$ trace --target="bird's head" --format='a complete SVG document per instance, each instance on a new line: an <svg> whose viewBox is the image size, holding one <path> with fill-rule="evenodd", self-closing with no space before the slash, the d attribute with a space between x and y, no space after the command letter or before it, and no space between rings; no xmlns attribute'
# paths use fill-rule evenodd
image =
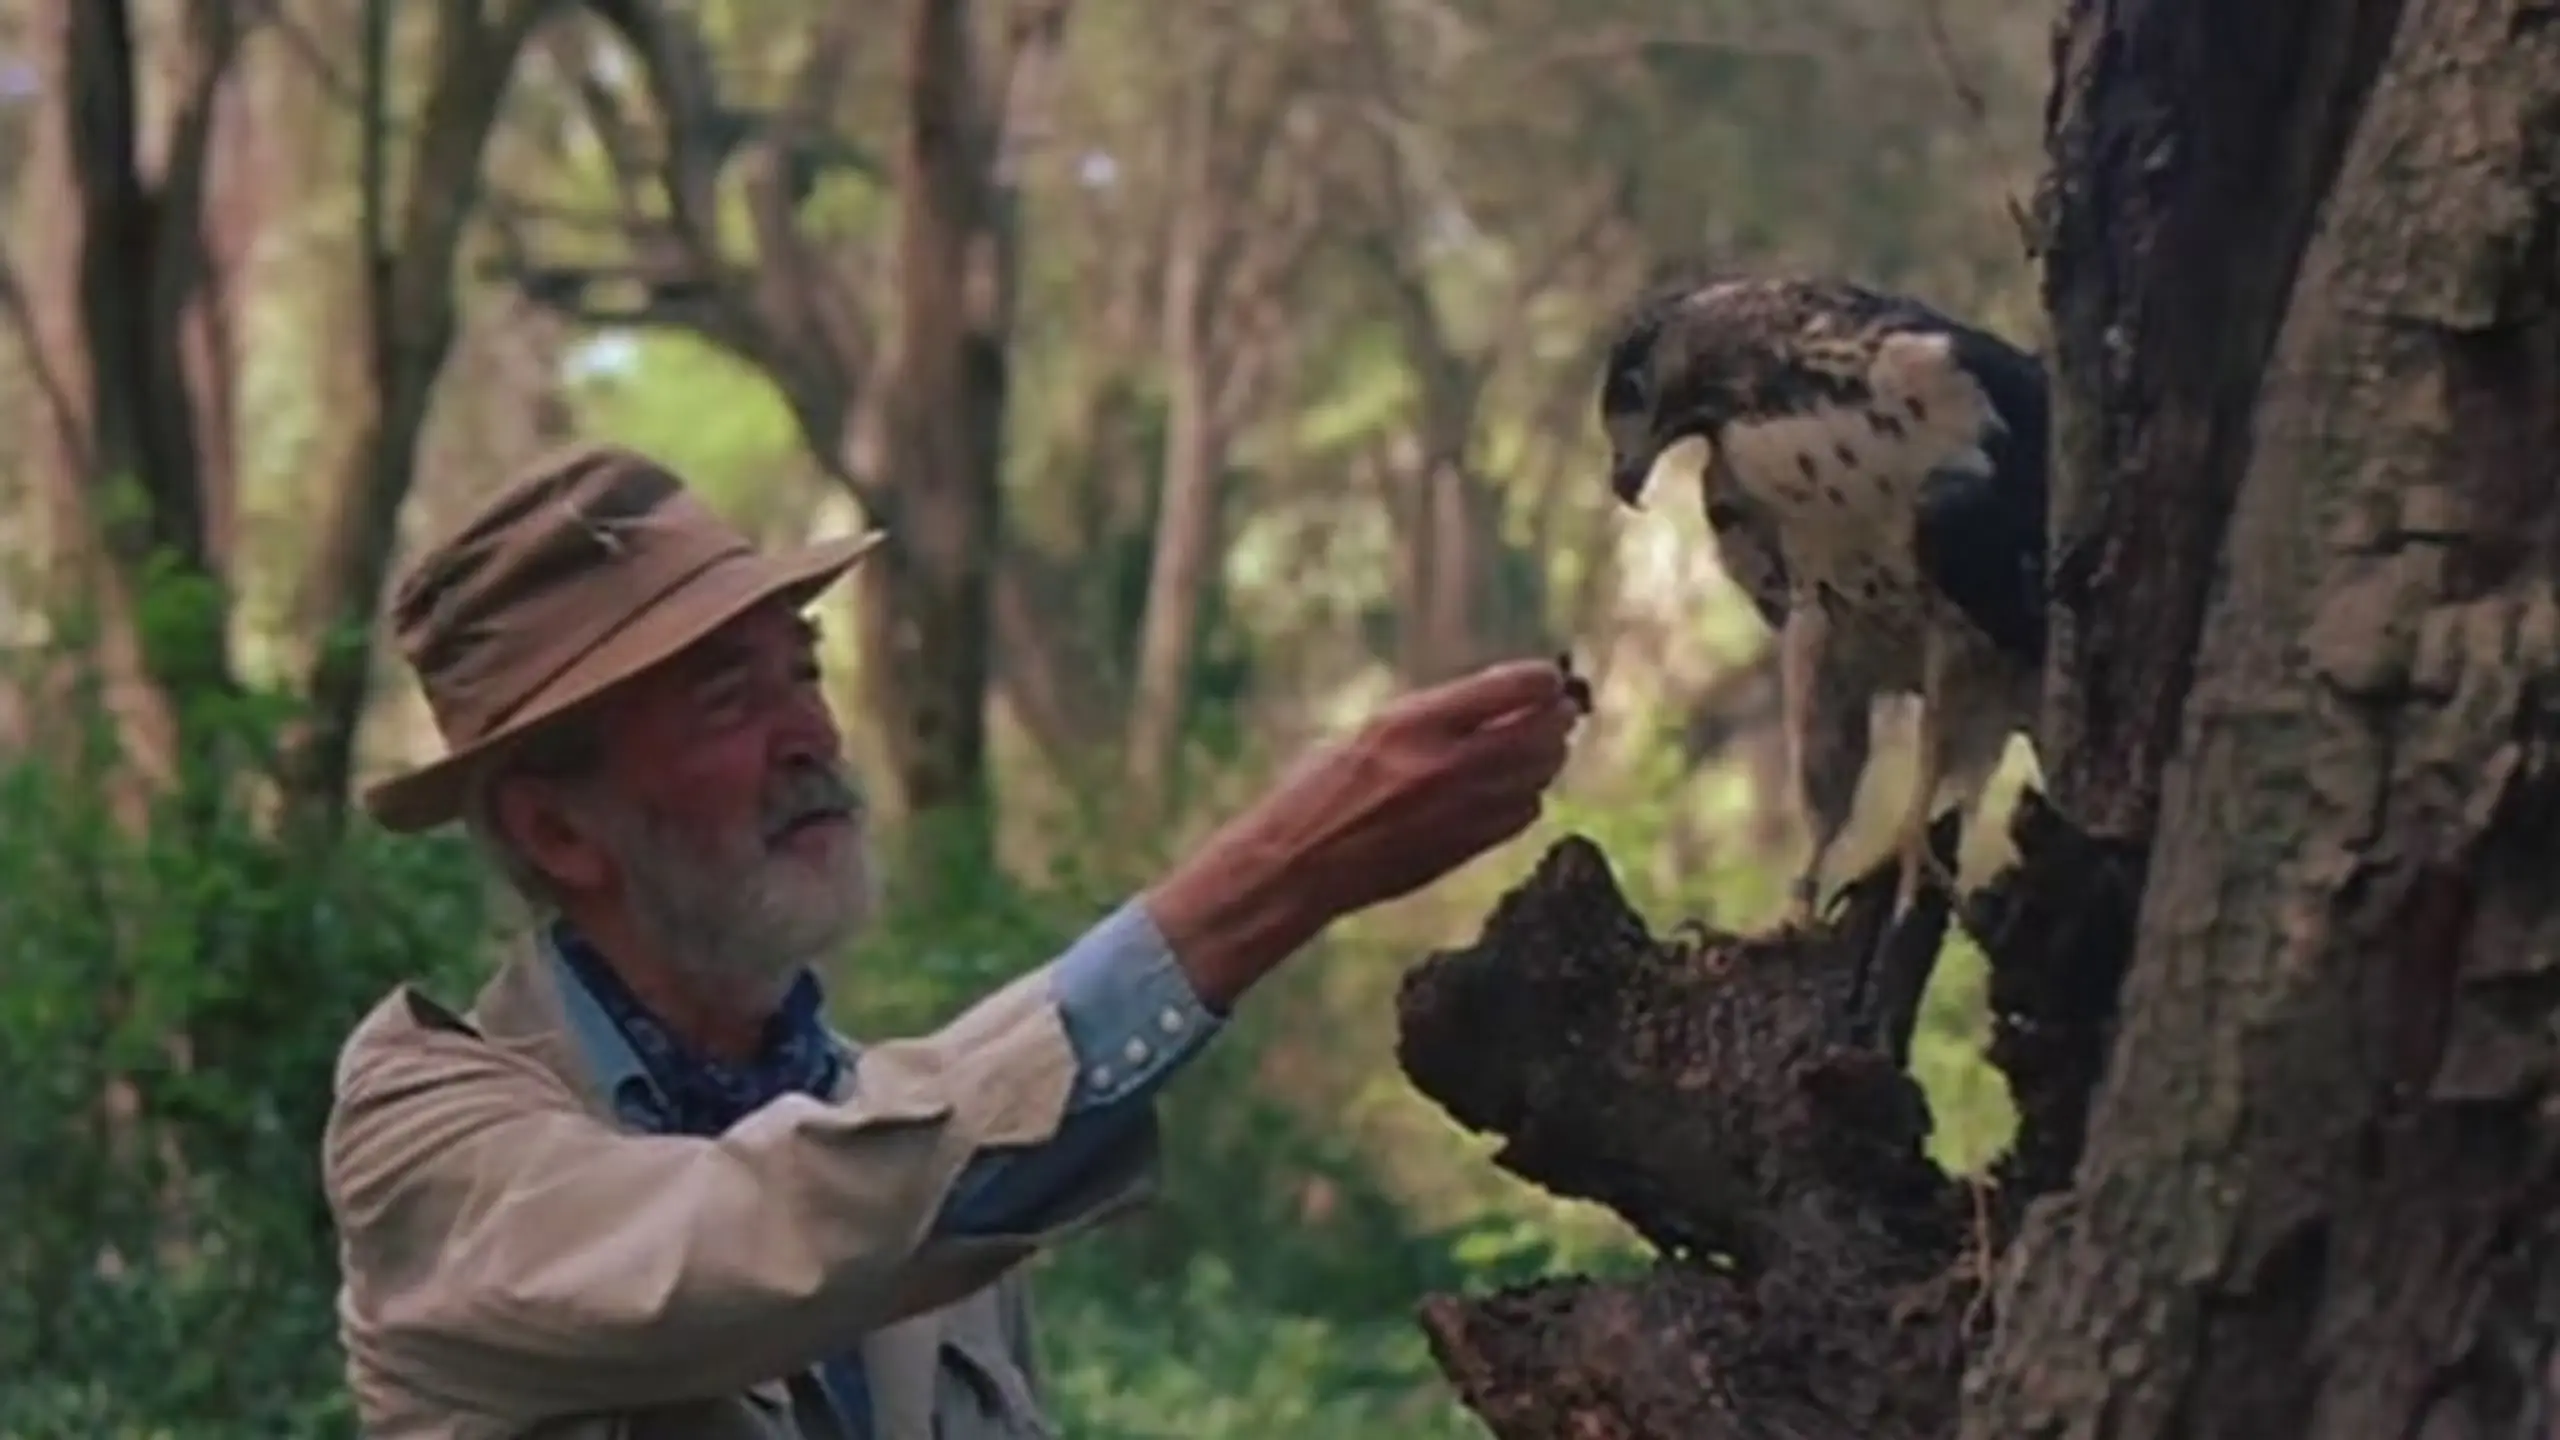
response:
<svg viewBox="0 0 2560 1440"><path fill-rule="evenodd" d="M1669 370L1662 352L1667 325L1679 303L1694 291L1686 284L1658 287L1641 297L1613 330L1604 361L1597 398L1598 415L1610 449L1610 489L1621 503L1636 509L1658 464L1667 452L1687 440L1706 442L1710 434L1703 417L1679 410L1665 390Z"/></svg>
<svg viewBox="0 0 2560 1440"><path fill-rule="evenodd" d="M1643 364L1623 368L1614 361L1605 376L1599 402L1601 423L1609 445L1610 487L1621 503L1637 508L1659 453L1652 441L1652 416Z"/></svg>

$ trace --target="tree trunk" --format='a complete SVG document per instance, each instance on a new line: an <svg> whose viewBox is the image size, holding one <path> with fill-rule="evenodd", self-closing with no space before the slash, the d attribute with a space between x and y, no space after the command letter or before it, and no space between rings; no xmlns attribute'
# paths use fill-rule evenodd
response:
<svg viewBox="0 0 2560 1440"><path fill-rule="evenodd" d="M1174 787L1205 598L1218 571L1225 443L1213 411L1216 384L1205 295L1209 220L1199 212L1215 199L1196 190L1178 200L1164 290L1166 428L1156 522L1126 734L1126 766L1137 819L1162 817Z"/></svg>
<svg viewBox="0 0 2560 1440"><path fill-rule="evenodd" d="M906 49L906 127L898 172L900 209L898 330L889 404L889 459L898 497L895 537L863 569L869 588L866 680L909 818L951 833L936 841L939 863L983 866L991 855L985 704L991 661L991 580L1001 533L1000 449L1008 381L1010 241L992 167L996 137L980 102L968 0L912 0Z"/></svg>
<svg viewBox="0 0 2560 1440"><path fill-rule="evenodd" d="M1504 1436L2545 1438L2560 1419L2560 1143L2551 1086L2560 1064L2560 902L2547 877L2560 843L2560 490L2560 30L2524 0L2331 0L2239 9L2191 0L2083 0L2059 46L2048 288L2058 409L2056 620L2044 765L2056 801L2021 808L2018 865L1963 913L1992 962L1993 1054L2019 1100L2020 1136L1968 1238L1945 1180L1914 1164L1919 1122L1843 1006L1858 921L1806 940L1655 946L1617 901L1594 851L1571 841L1493 915L1480 945L1419 968L1402 1005L1407 1071L1464 1122L1510 1138L1500 1162L1563 1192L1604 1200L1677 1253L1635 1285L1567 1283L1425 1309L1425 1328L1467 1400Z"/></svg>
<svg viewBox="0 0 2560 1440"><path fill-rule="evenodd" d="M1421 463L1408 479L1413 523L1403 539L1406 568L1402 597L1398 673L1409 687L1439 683L1492 660L1521 628L1508 623L1501 518L1502 496L1467 464L1464 432L1446 435L1427 421Z"/></svg>
<svg viewBox="0 0 2560 1440"><path fill-rule="evenodd" d="M2142 394L2095 366L2095 333L2063 353L2064 413L2121 437L2074 473L2131 478L2155 528L2221 529L2218 517L2178 520L2154 436L2203 432L2237 484L2212 567L2148 592L2206 616L2181 717L2144 747L2165 757L2156 848L2114 1065L2096 1095L2076 1190L2028 1222L2021 1273L1966 1433L1983 1436L2545 1436L2560 1283L2551 1217L2560 1136L2546 1110L2560 967L2560 910L2548 877L2560 813L2548 742L2560 717L2560 496L2551 485L2560 417L2560 41L2543 7L2518 0L2303 5L2293 66L2237 71L2259 82L2298 72L2297 90L2186 117L2190 138L2129 134L2123 118L2170 23L2204 53L2240 49L2229 7L2155 6L2179 17L2087 36L2074 55L2112 50L2131 73L2075 64L2067 74L2062 159L2090 178L2082 224L2105 217L2108 266L2169 281L2174 217L2134 225L2099 153L2127 143L2179 145L2171 173L2250 133L2274 138L2253 206L2183 222L2265 292L2188 290L2167 306L2197 349L2137 348L2137 372L2249 374L2214 338L2275 336L2255 405L2139 410ZM2078 265L2056 267L2056 312L2073 319L2098 311ZM2296 237L2300 256L2230 250L2266 235Z"/></svg>
<svg viewBox="0 0 2560 1440"><path fill-rule="evenodd" d="M1395 485L1399 546L1396 665L1398 675L1409 687L1437 683L1498 658L1542 631L1542 597L1529 592L1544 581L1541 567L1523 564L1504 532L1505 496L1476 465L1477 434L1495 364L1488 349L1461 347L1418 262L1403 252L1410 239L1399 229L1370 243L1374 266L1418 393L1409 431L1396 437ZM1514 302L1525 307L1532 294L1524 289Z"/></svg>
<svg viewBox="0 0 2560 1440"><path fill-rule="evenodd" d="M757 366L776 381L812 454L890 537L861 569L864 689L886 753L898 809L931 830L929 871L983 874L993 855L986 715L996 625L1048 634L1047 573L1013 575L999 612L1002 444L1017 271L1019 153L1045 126L1070 0L1025 0L1008 8L1001 64L985 68L967 0L910 0L904 33L904 133L894 169L899 211L893 342L883 347L862 287L800 219L795 168L837 149L833 96L862 28L849 10L814 35L786 108L756 110L722 98L710 48L691 9L654 0L586 0L640 55L666 139L658 177L669 216L629 208L622 218L631 258L614 267L514 259L507 267L528 300L588 324L684 328ZM740 156L756 253L742 265L721 248L717 192L738 122L750 131ZM602 86L588 85L584 98L627 196L646 183L640 134ZM1067 693L1050 663L1074 647L1055 643L1041 663L1021 666L1022 693L1040 700ZM600 302L597 283L638 281L646 295L637 305ZM593 53L568 48L568 69L592 63Z"/></svg>
<svg viewBox="0 0 2560 1440"><path fill-rule="evenodd" d="M1156 496L1156 521L1126 729L1126 766L1136 817L1160 818L1176 803L1185 721L1190 717L1201 625L1223 594L1227 476L1233 445L1266 402L1262 391L1287 347L1287 299L1314 239L1317 208L1307 166L1284 146L1285 132L1311 81L1308 48L1265 44L1249 31L1215 20L1168 40L1175 68L1191 77L1177 86L1177 120L1166 137L1168 214L1159 289L1160 367L1167 387L1164 450Z"/></svg>
<svg viewBox="0 0 2560 1440"><path fill-rule="evenodd" d="M1396 672L1408 687L1438 683L1484 662L1511 636L1503 579L1502 497L1470 465L1476 427L1490 373L1490 361L1457 348L1420 267L1405 254L1412 219L1405 218L1371 244L1375 266L1418 394L1410 434L1397 436L1398 462L1392 474L1400 523Z"/></svg>
<svg viewBox="0 0 2560 1440"><path fill-rule="evenodd" d="M360 141L362 304L355 360L365 379L343 423L344 451L333 458L337 479L304 582L302 618L314 648L306 681L308 732L298 747L287 777L299 819L326 834L342 820L374 669L376 616L396 546L399 516L412 487L434 388L453 346L460 316L454 265L477 197L482 158L519 55L537 29L569 0L510 0L484 15L481 7L447 7L439 20L426 94L393 191L392 24L389 0L366 0L364 113Z"/></svg>
<svg viewBox="0 0 2560 1440"><path fill-rule="evenodd" d="M257 219L240 201L212 214L210 172L224 150L236 151L250 113L234 98L243 25L227 4L205 4L189 10L174 102L155 131L142 98L145 64L129 7L121 0L53 0L36 17L47 91L37 124L27 197L34 202L31 277L22 287L30 353L46 382L45 479L53 528L55 614L85 607L94 625L91 655L120 732L119 803L138 821L142 796L174 777L192 708L233 689L222 521L229 513L232 366L231 267Z"/></svg>
<svg viewBox="0 0 2560 1440"><path fill-rule="evenodd" d="M1134 804L1131 818L1142 823L1165 815L1179 766L1204 606L1221 570L1223 490L1229 443L1217 399L1226 359L1216 335L1223 278L1243 197L1220 185L1221 89L1235 81L1229 54L1222 50L1182 97L1180 122L1170 140L1170 196L1159 305L1165 424L1150 560L1125 729L1125 771Z"/></svg>

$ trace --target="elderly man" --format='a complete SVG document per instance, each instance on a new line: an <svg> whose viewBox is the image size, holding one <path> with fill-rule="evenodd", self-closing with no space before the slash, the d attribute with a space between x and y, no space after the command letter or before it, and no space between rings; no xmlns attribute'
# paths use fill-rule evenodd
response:
<svg viewBox="0 0 2560 1440"><path fill-rule="evenodd" d="M1575 711L1552 664L1516 662L1402 699L1235 818L1188 859L1041 965L927 1037L856 1046L828 1029L813 968L855 932L868 904L861 791L845 776L801 608L860 561L872 537L764 553L716 519L664 468L618 447L582 446L543 460L416 566L395 597L393 621L449 746L445 755L368 792L367 810L397 831L467 823L545 920L462 1013L403 986L360 1021L341 1055L323 1162L342 1258L341 1331L361 1422L370 1436L951 1440L1054 1435L1038 1399L1018 1262L1139 1199L1156 1157L1152 1098L1254 984L1338 917L1416 888L1527 827L1564 758Z"/></svg>

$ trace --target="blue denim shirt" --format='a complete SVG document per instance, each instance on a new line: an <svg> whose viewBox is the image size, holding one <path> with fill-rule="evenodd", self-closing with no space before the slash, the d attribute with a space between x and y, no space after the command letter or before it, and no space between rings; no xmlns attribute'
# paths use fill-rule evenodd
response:
<svg viewBox="0 0 2560 1440"><path fill-rule="evenodd" d="M960 1172L935 1223L935 1234L949 1236L1016 1233L1040 1227L1052 1207L1125 1137L1163 1083L1219 1031L1224 1022L1199 999L1150 916L1133 898L1080 937L1058 958L1050 974L1063 1025L1080 1070L1059 1127L1045 1145L982 1153ZM562 925L549 934L568 1025L625 1126L650 1133L717 1135L769 1101L787 1093L829 1094L860 1051L827 1029L822 990L814 974L802 973L768 1026L761 1053L750 1063L725 1062L690 1053L638 1001L583 939ZM824 1366L825 1382L853 1434L869 1434L870 1398L857 1353L851 1350Z"/></svg>

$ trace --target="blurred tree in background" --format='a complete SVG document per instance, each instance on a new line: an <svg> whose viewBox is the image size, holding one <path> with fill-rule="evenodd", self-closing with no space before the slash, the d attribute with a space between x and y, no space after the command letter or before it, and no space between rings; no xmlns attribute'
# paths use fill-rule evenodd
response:
<svg viewBox="0 0 2560 1440"><path fill-rule="evenodd" d="M827 618L842 705L892 826L894 910L840 970L839 1022L867 1035L925 1027L1052 951L1309 744L1395 689L1508 653L1571 649L1603 697L1558 807L1539 831L1432 894L1342 927L1268 993L1172 1099L1165 1202L1044 1265L1047 1338L1064 1427L1074 1436L1367 1437L1478 1434L1446 1395L1409 1320L1415 1294L1633 1254L1615 1222L1507 1181L1393 1075L1388 1004L1400 964L1471 929L1489 896L1561 827L1599 837L1654 913L1765 914L1800 842L1777 790L1760 628L1714 568L1685 490L1630 518L1607 495L1591 402L1602 321L1669 262L1822 268L1921 293L2033 343L2037 296L2010 208L2032 188L2047 16L2017 1L1328 0L1290 7L1093 0L190 0L0 0L0 185L7 195L0 454L0 1437L345 1435L331 1328L332 1251L312 1158L336 1044L358 1011L399 978L465 996L514 918L458 845L384 840L346 816L352 786L429 735L374 613L388 576L533 450L576 432L630 440L669 459L754 532L777 538L879 523L895 538ZM1978 1165L2002 1140L2005 1104L1976 1058L1978 967L1945 966L1917 1054L1948 1154Z"/></svg>

